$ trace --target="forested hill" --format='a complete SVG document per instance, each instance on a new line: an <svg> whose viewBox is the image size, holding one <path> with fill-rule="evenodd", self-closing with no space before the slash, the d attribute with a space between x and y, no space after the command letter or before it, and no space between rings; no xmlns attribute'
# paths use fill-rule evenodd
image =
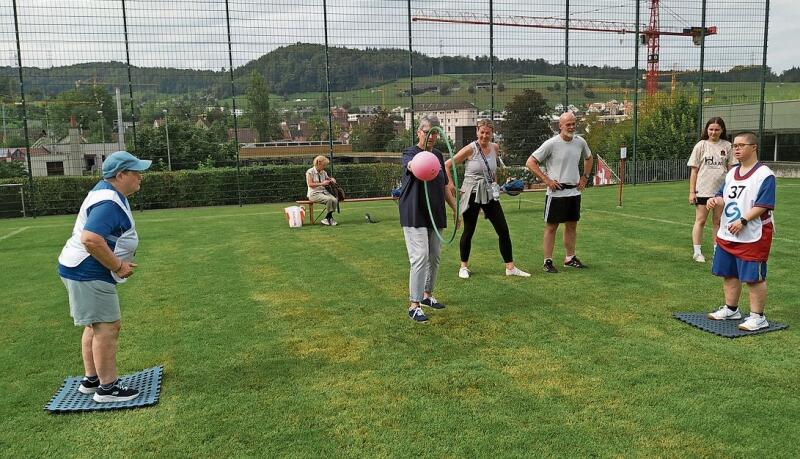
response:
<svg viewBox="0 0 800 459"><path fill-rule="evenodd" d="M246 88L249 74L254 70L265 76L272 92L283 95L298 92L325 91L325 50L323 45L299 43L278 48L235 70L237 93L242 93ZM409 57L407 49L377 48L359 49L331 47L329 51L331 90L338 91L370 87L408 76ZM23 68L26 90L35 96L44 92L53 95L73 87L78 82L89 84L96 82L108 87L125 86L128 80L126 64L119 62L96 62L49 68ZM198 91L217 97L230 96L230 77L223 66L217 70L196 70L169 68L131 67L132 78L139 90L148 90L159 93L176 94ZM462 56L430 57L416 52L412 55L415 76L446 74L489 74L489 56L471 57ZM541 59L511 59L496 60L494 72L498 75L545 75L562 76L564 72L563 64L553 64ZM577 65L571 65L569 74L573 77L585 77L630 80L633 76L632 69ZM704 76L706 81L760 81L760 67L736 67L728 72L707 71ZM0 67L0 97L13 97L18 87L18 69L11 67ZM800 79L797 69L789 69L782 75L787 82ZM680 80L696 79L691 73L678 76ZM777 80L778 76L769 71L770 80Z"/></svg>

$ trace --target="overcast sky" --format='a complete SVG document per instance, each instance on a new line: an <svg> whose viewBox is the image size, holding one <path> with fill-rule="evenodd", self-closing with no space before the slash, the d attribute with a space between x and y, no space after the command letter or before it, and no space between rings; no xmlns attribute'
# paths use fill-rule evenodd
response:
<svg viewBox="0 0 800 459"><path fill-rule="evenodd" d="M224 0L127 0L126 5L131 62L139 67L176 67L218 70L229 65ZM120 0L26 0L18 3L23 66L49 67L89 61L126 61ZM239 66L280 46L299 42L324 43L322 0L229 0L235 66ZM407 0L328 0L329 43L334 46L408 48ZM707 25L719 27L718 35L706 38L705 68L725 70L735 65L761 64L762 54L764 0L707 0ZM428 55L489 55L488 26L413 22L412 28L413 48ZM554 63L564 60L564 31L495 26L495 53L498 58L542 58ZM633 34L570 32L570 64L633 66ZM800 64L800 55L794 42L800 21L800 0L771 0L768 63L777 73ZM570 0L570 16L573 21L599 19L631 24L635 22L635 0ZM564 0L494 0L495 18L512 16L565 17ZM698 68L700 48L692 46L690 37L661 37L661 70ZM672 30L701 25L701 0L661 0L661 29ZM456 0L450 1L412 0L413 15L439 12L455 15L465 12L488 16L488 0ZM11 0L0 0L0 65L15 65L16 47ZM649 2L642 0L641 23L648 22ZM640 50L640 66L645 67L646 48Z"/></svg>

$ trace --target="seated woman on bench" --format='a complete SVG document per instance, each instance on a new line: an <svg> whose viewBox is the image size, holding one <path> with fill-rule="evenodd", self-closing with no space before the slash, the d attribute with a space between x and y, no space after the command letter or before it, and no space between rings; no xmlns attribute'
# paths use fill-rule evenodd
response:
<svg viewBox="0 0 800 459"><path fill-rule="evenodd" d="M314 158L312 167L306 171L306 180L308 188L307 195L308 199L316 203L325 204L327 213L325 217L321 220L321 224L328 226L336 226L337 224L333 217L333 213L336 209L338 201L336 197L329 193L325 188L332 183L336 183L336 180L328 175L324 168L329 164L329 159L321 155Z"/></svg>

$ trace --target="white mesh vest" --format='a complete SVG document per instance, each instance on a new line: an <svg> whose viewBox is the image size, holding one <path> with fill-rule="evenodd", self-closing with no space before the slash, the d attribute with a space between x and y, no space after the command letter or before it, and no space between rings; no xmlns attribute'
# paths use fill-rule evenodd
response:
<svg viewBox="0 0 800 459"><path fill-rule="evenodd" d="M132 261L138 245L138 236L136 232L134 220L130 209L124 204L115 190L107 189L90 191L81 206L71 237L67 241L60 254L58 260L61 265L68 267L76 267L90 255L81 241L81 235L88 217L87 210L92 206L103 201L114 201L127 215L132 227L114 240L113 236L108 238L116 243L114 253L120 259L127 262ZM119 277L112 271L111 275L116 282L121 283L127 280Z"/></svg>
<svg viewBox="0 0 800 459"><path fill-rule="evenodd" d="M768 167L762 164L747 179L736 180L736 172L740 167L735 167L727 173L723 189L724 204L720 227L717 236L723 240L742 243L750 243L760 240L763 224L772 221L772 214L766 219L756 218L744 225L737 235L733 235L728 230L728 225L740 219L752 208L762 184L766 178L775 175Z"/></svg>

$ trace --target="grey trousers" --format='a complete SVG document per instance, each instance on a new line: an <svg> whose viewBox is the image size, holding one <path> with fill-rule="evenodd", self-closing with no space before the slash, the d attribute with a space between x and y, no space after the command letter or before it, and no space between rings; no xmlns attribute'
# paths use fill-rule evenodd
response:
<svg viewBox="0 0 800 459"><path fill-rule="evenodd" d="M321 203L325 205L327 212L333 212L336 210L336 206L338 202L337 198L325 191L318 191L314 190L309 197L309 201L310 200L316 203Z"/></svg>
<svg viewBox="0 0 800 459"><path fill-rule="evenodd" d="M418 302L423 299L423 292L432 292L439 266L440 258L441 243L432 228L403 227L405 240L410 263L409 286L409 301Z"/></svg>

